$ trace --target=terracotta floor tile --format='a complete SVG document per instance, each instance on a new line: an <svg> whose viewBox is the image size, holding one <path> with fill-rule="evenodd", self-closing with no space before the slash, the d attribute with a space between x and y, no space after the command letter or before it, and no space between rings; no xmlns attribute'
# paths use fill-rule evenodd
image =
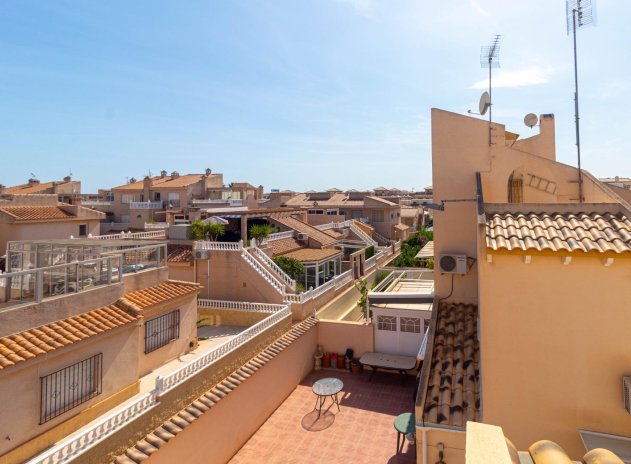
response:
<svg viewBox="0 0 631 464"><path fill-rule="evenodd" d="M311 373L292 393L231 460L230 464L288 463L333 464L366 463L413 464L414 460L413 448L406 442L403 454L396 455L396 433L392 422L398 414L413 411L413 381L403 386L398 376L381 373L377 374L372 382L367 381L369 374L365 372L358 375L352 375L346 372L329 370ZM328 400L325 406L334 416L334 421L328 428L318 431L307 431L302 426L302 419L314 409L315 399L311 386L317 380L324 377L338 377L344 382L343 392L340 396L340 411Z"/></svg>

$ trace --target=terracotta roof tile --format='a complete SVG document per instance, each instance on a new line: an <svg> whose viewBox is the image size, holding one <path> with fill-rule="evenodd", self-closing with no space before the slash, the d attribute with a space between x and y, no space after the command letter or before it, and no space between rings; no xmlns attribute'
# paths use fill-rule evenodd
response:
<svg viewBox="0 0 631 464"><path fill-rule="evenodd" d="M163 303L178 297L199 292L202 287L197 283L172 280L169 280L160 284L139 290L128 293L121 299L124 302L132 305L142 310L151 306Z"/></svg>
<svg viewBox="0 0 631 464"><path fill-rule="evenodd" d="M624 214L574 213L505 213L487 213L486 226L486 240L487 248L495 250L503 249L507 250L567 252L605 252L624 253L631 252L631 222Z"/></svg>
<svg viewBox="0 0 631 464"><path fill-rule="evenodd" d="M297 250L305 247L305 245L292 237L283 239L275 240L268 241L268 245L272 251L273 256L279 255L285 253L295 250Z"/></svg>
<svg viewBox="0 0 631 464"><path fill-rule="evenodd" d="M331 245L336 243L339 241L330 235L304 222L292 217L272 217L270 219L298 232L307 234L309 238L315 240L323 246Z"/></svg>
<svg viewBox="0 0 631 464"><path fill-rule="evenodd" d="M108 306L22 332L0 338L0 370L72 344L135 321L139 318L116 306Z"/></svg>
<svg viewBox="0 0 631 464"><path fill-rule="evenodd" d="M74 218L74 215L57 206L8 206L6 207L1 207L0 211L12 217L16 221L45 220Z"/></svg>
<svg viewBox="0 0 631 464"><path fill-rule="evenodd" d="M331 258L342 253L342 251L338 249L321 249L304 248L296 250L283 254L282 256L295 259L301 262L316 262Z"/></svg>
<svg viewBox="0 0 631 464"><path fill-rule="evenodd" d="M169 244L167 247L167 262L185 262L187 263L193 261L193 255L192 246L188 245L173 245Z"/></svg>
<svg viewBox="0 0 631 464"><path fill-rule="evenodd" d="M464 427L467 421L480 421L480 393L479 345L477 334L477 306L459 303L442 303L437 310L431 358L429 360L429 374L426 389L425 402L423 406L423 419L425 423Z"/></svg>
<svg viewBox="0 0 631 464"><path fill-rule="evenodd" d="M46 182L42 183L39 183L31 184L23 184L9 187L5 188L4 193L7 194L29 194L46 193L46 191L54 189L54 182Z"/></svg>

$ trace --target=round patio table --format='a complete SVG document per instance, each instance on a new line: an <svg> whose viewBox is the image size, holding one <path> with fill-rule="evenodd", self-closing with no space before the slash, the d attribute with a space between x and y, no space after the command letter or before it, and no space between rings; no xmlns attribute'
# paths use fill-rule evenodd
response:
<svg viewBox="0 0 631 464"><path fill-rule="evenodd" d="M331 397L333 404L337 405L339 412L340 408L338 398L338 393L343 389L343 382L337 378L324 378L316 381L312 386L312 390L317 396L316 404L314 409L318 411L318 418L320 416L322 409L327 397Z"/></svg>
<svg viewBox="0 0 631 464"><path fill-rule="evenodd" d="M397 449L396 453L399 454L402 450L406 435L415 432L415 417L414 413L405 413L398 415L394 422L394 427L397 431ZM400 444L400 437L403 436L403 439Z"/></svg>

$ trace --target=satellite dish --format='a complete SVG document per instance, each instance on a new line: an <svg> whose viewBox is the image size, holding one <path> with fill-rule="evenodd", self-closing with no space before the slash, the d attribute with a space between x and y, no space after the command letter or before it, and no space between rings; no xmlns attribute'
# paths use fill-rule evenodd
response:
<svg viewBox="0 0 631 464"><path fill-rule="evenodd" d="M530 128L531 128L537 125L538 121L538 117L533 113L528 113L524 118L524 124Z"/></svg>
<svg viewBox="0 0 631 464"><path fill-rule="evenodd" d="M489 93L485 91L481 96L480 98L479 105L479 111L480 115L484 115L487 111L491 104L491 101Z"/></svg>

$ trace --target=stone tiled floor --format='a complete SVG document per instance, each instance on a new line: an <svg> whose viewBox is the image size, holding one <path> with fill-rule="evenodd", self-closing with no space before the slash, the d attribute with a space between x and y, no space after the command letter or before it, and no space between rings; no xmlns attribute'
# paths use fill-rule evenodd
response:
<svg viewBox="0 0 631 464"><path fill-rule="evenodd" d="M415 463L413 446L406 441L401 454L396 455L396 432L392 423L398 414L413 411L413 400L414 380L410 377L404 387L398 375L377 372L372 382L368 382L368 372L355 375L342 371L324 370L312 373L292 393L231 460L229 464L280 463L288 464L383 463ZM322 420L330 420L334 417L333 423L326 429L318 431L307 431L302 425L315 417L310 414L313 410L316 398L311 389L313 382L322 377L338 377L345 383L340 398L341 412L334 405ZM324 406L325 411L331 404L330 399Z"/></svg>

